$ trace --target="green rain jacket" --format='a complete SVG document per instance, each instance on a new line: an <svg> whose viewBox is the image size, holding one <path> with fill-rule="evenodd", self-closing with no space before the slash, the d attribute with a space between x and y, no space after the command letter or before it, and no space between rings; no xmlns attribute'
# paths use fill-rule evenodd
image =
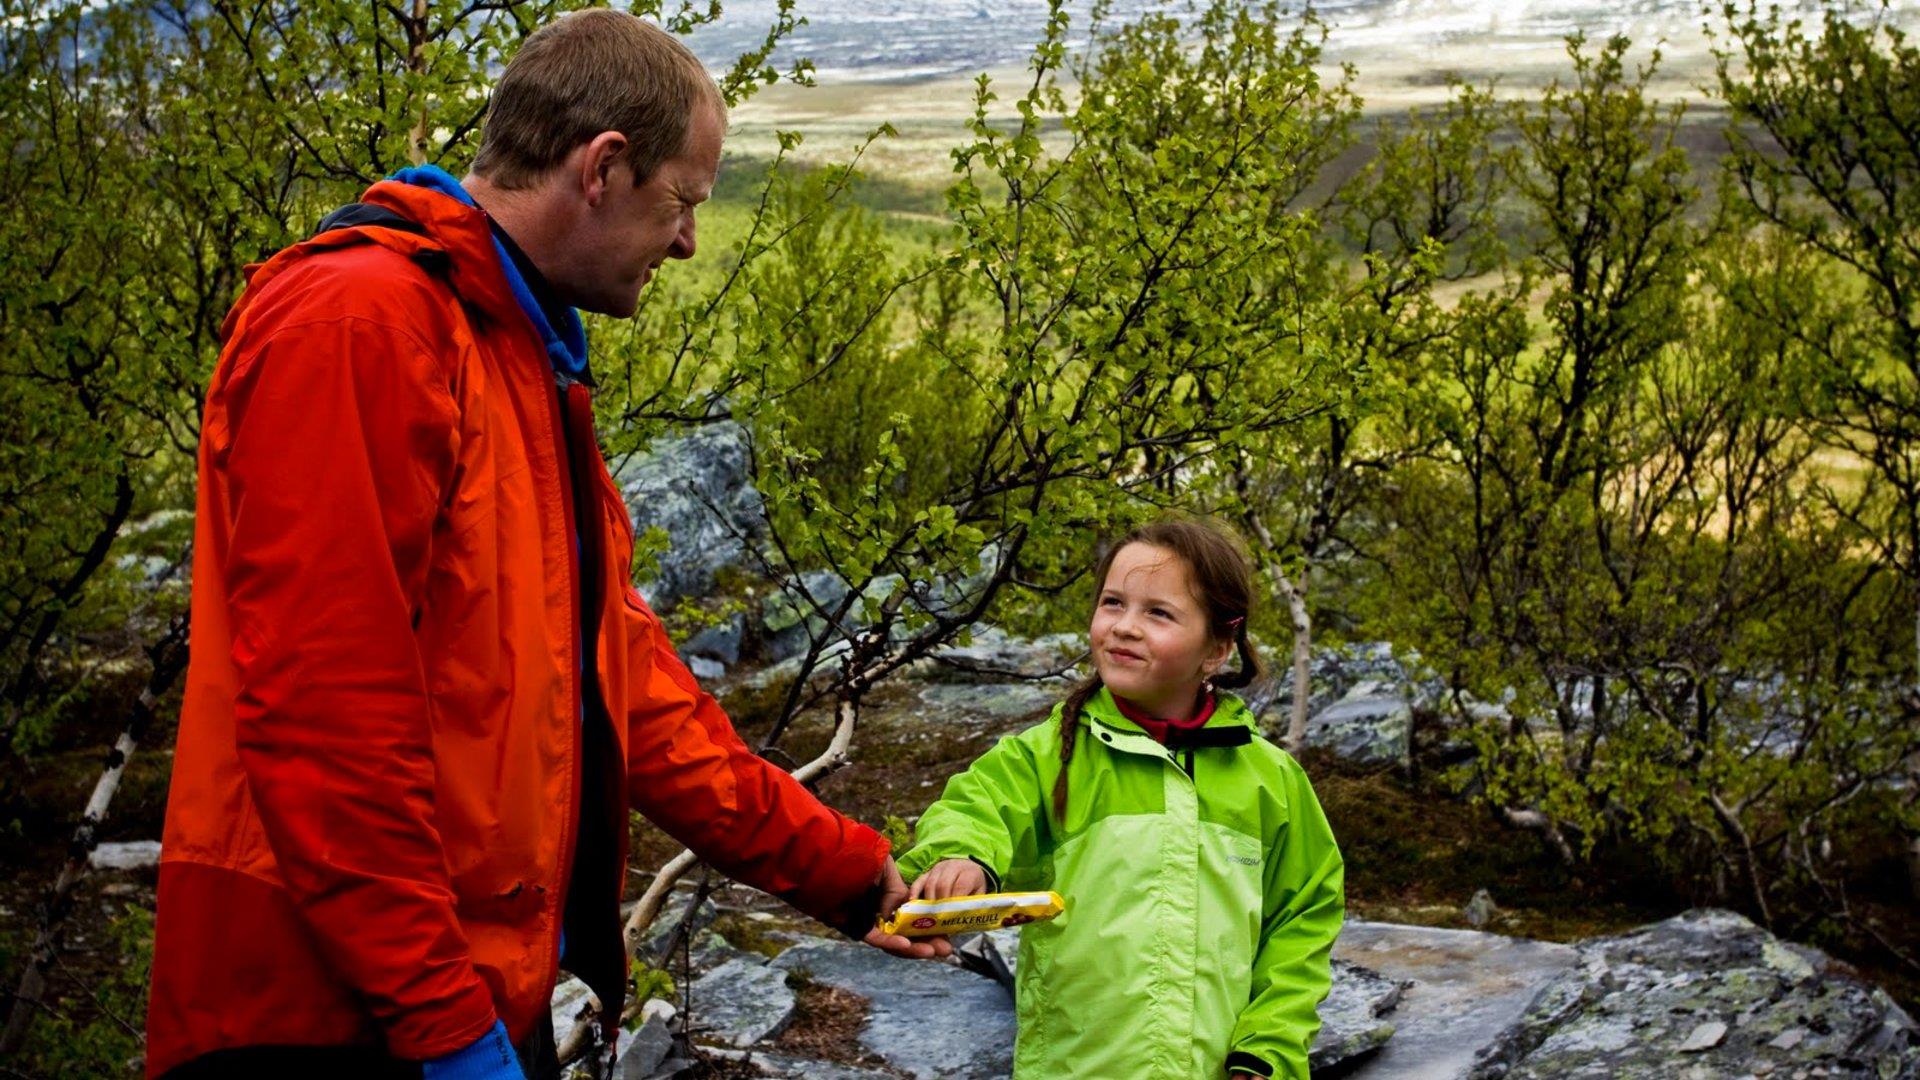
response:
<svg viewBox="0 0 1920 1080"><path fill-rule="evenodd" d="M1319 1025L1316 1008L1330 988L1329 953L1344 915L1343 861L1308 779L1294 758L1258 735L1251 713L1239 698L1223 694L1206 726L1162 745L1121 714L1104 688L1086 705L1070 766L1066 822L1054 821L1050 797L1060 768L1058 716L1001 741L949 784L917 824L917 844L899 863L910 880L944 859L971 858L987 868L994 890L1056 890L1067 901L1063 916L1023 928L1017 966L1018 1033L1013 1074L1021 1080L1217 1080L1232 1071L1307 1080L1309 1048Z"/></svg>

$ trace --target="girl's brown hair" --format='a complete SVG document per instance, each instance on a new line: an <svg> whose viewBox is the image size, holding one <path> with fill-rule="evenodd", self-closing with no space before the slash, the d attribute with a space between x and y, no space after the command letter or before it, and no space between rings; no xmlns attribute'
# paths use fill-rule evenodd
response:
<svg viewBox="0 0 1920 1080"><path fill-rule="evenodd" d="M1213 638L1233 640L1240 660L1237 669L1212 676L1209 683L1216 688L1237 689L1252 683L1262 671L1262 663L1247 632L1253 597L1253 575L1251 561L1237 538L1221 526L1204 519L1166 519L1135 528L1108 549L1095 568L1093 580L1096 605L1118 553L1131 544L1145 544L1172 552L1188 566ZM1074 753L1080 713L1103 685L1097 670L1068 695L1060 712L1061 768L1052 793L1056 820L1064 821L1068 798L1068 766Z"/></svg>

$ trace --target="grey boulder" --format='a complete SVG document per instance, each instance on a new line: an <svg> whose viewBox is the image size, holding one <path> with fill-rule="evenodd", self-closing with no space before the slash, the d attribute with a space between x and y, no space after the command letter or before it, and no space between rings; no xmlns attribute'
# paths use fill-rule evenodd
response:
<svg viewBox="0 0 1920 1080"><path fill-rule="evenodd" d="M684 598L710 592L719 570L749 563L749 542L756 542L764 530L761 495L752 484L746 432L738 424L727 422L704 426L687 435L655 440L647 452L620 463L614 475L638 537L654 527L666 532L670 550L659 558L657 576L640 587L654 608L666 610Z"/></svg>
<svg viewBox="0 0 1920 1080"><path fill-rule="evenodd" d="M1628 934L1591 940L1578 945L1579 963L1544 990L1512 1031L1488 1049L1472 1076L1476 1078L1608 1078L1795 1076L1889 1080L1920 1077L1920 1036L1912 1019L1880 989L1833 972L1826 957L1814 949L1784 943L1739 914L1711 909L1692 911Z"/></svg>
<svg viewBox="0 0 1920 1080"><path fill-rule="evenodd" d="M1407 765L1410 760L1413 704L1404 693L1380 682L1366 680L1356 684L1339 700L1309 717L1306 738L1308 746L1325 749L1346 760L1363 765Z"/></svg>

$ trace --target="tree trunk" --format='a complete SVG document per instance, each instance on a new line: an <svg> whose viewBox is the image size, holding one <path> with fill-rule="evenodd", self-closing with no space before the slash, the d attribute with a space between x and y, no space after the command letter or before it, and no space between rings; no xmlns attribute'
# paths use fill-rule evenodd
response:
<svg viewBox="0 0 1920 1080"><path fill-rule="evenodd" d="M1909 878L1910 898L1920 903L1920 832L1910 832L1906 852L1907 867ZM1915 608L1915 665L1914 684L1909 689L1909 715L1920 715L1920 595L1916 595ZM1920 799L1920 751L1908 756L1908 787L1910 799Z"/></svg>
<svg viewBox="0 0 1920 1080"><path fill-rule="evenodd" d="M1540 833L1551 845L1563 866L1570 868L1576 865L1577 860L1570 844L1556 822L1537 809L1527 808L1503 807L1500 813L1510 825Z"/></svg>
<svg viewBox="0 0 1920 1080"><path fill-rule="evenodd" d="M406 24L409 51L408 70L416 75L423 74L426 68L425 50L429 9L427 0L414 0L411 11L411 17ZM419 166L427 163L427 152L429 113L428 101L423 93L418 119L409 133L408 148L410 164Z"/></svg>
<svg viewBox="0 0 1920 1080"><path fill-rule="evenodd" d="M148 649L154 665L147 686L143 688L127 723L108 755L72 839L68 855L43 906L41 925L28 957L5 1029L0 1034L0 1059L18 1053L41 1006L46 988L46 975L56 959L75 888L88 872L89 859L98 842L97 833L132 755L151 723L159 701L170 688L187 661L185 614L177 618L163 641Z"/></svg>
<svg viewBox="0 0 1920 1080"><path fill-rule="evenodd" d="M1292 670L1293 689L1288 726L1283 743L1286 750L1297 758L1304 748L1311 693L1312 625L1304 586L1296 586L1284 571L1276 566L1273 573L1290 611L1293 629Z"/></svg>

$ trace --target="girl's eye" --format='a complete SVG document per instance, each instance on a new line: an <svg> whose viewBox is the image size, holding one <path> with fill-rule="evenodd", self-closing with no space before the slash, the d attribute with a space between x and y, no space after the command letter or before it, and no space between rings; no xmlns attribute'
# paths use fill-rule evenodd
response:
<svg viewBox="0 0 1920 1080"><path fill-rule="evenodd" d="M1150 609L1150 614L1162 618L1171 618L1170 613L1164 609L1159 608Z"/></svg>
<svg viewBox="0 0 1920 1080"><path fill-rule="evenodd" d="M1101 606L1106 607L1118 607L1121 601L1116 597L1108 597L1103 597L1100 602Z"/></svg>

